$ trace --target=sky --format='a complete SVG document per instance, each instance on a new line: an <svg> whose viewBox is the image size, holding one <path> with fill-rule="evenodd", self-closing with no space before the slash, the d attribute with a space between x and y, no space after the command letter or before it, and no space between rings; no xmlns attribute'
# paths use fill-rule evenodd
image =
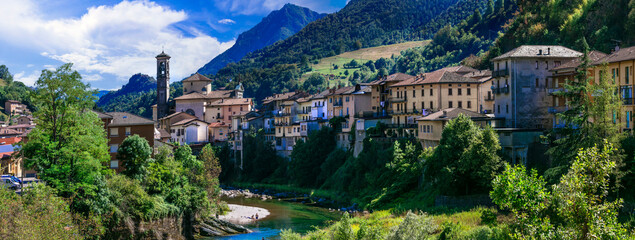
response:
<svg viewBox="0 0 635 240"><path fill-rule="evenodd" d="M108 90L121 88L133 74L142 73L156 77L156 61L154 57L163 50L172 57L170 65L171 81L179 81L189 76L216 56L232 46L239 34L253 27L272 11L280 9L286 2L309 8L320 13L333 13L345 6L347 0L157 0L117 0L88 1L84 0L0 0L0 61L0 65L6 65L16 80L31 86L37 81L43 69L54 69L65 63L74 63L73 68L81 73L84 82L88 83L94 88Z"/></svg>

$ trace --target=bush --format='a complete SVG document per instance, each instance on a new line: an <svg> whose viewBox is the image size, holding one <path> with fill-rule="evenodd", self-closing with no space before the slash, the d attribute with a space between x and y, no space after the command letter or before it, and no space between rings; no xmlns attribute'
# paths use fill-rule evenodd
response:
<svg viewBox="0 0 635 240"><path fill-rule="evenodd" d="M301 240L302 238L300 234L296 233L289 229L287 229L281 231L280 236L281 240Z"/></svg>
<svg viewBox="0 0 635 240"><path fill-rule="evenodd" d="M405 218L402 223L398 226L387 236L386 240L398 240L421 239L427 239L436 231L437 227L432 218L424 214L418 215L408 212Z"/></svg>
<svg viewBox="0 0 635 240"><path fill-rule="evenodd" d="M484 224L491 226L498 224L497 223L497 214L495 210L485 208L480 211L481 215L481 223Z"/></svg>

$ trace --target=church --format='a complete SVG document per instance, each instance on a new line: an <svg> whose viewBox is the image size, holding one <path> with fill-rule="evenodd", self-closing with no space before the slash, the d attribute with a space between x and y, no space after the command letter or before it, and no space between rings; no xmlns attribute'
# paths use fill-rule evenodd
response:
<svg viewBox="0 0 635 240"><path fill-rule="evenodd" d="M185 113L199 120L197 127L201 128L203 124L207 127L212 123L224 123L231 128L232 120L232 116L244 114L255 109L253 99L249 98L244 98L244 89L241 82L233 89L212 89L212 80L198 73L192 75L182 81L183 89L183 95L175 98L170 103L169 68L170 64L169 61L171 57L163 52L155 57L157 61L157 103L153 108L153 120L157 123L159 128L170 131L174 131L171 126L164 126L167 124L159 124L172 122L169 118L177 116L183 117L183 114L174 114L177 113ZM206 141L211 138L205 137ZM170 106L175 106L172 110ZM197 139L202 140L199 136Z"/></svg>

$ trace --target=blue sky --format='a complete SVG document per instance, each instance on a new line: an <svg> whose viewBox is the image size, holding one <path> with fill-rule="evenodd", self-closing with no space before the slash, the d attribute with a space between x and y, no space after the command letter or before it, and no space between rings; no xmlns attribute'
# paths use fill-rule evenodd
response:
<svg viewBox="0 0 635 240"><path fill-rule="evenodd" d="M99 89L116 89L125 84L130 76L139 72L155 76L155 57L163 48L171 57L171 80L177 81L190 75L214 57L233 45L238 35L257 24L264 16L288 3L304 6L321 13L331 13L343 8L348 0L188 0L178 1L158 0L154 1L144 0L115 1L111 0L94 1L76 0L0 0L0 64L6 65L17 80L32 86L43 69L52 69L66 62L74 62L74 68L82 74L84 81Z"/></svg>

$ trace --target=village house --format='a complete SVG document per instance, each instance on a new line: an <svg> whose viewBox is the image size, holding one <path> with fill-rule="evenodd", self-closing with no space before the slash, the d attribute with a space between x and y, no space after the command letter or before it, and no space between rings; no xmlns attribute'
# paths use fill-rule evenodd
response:
<svg viewBox="0 0 635 240"><path fill-rule="evenodd" d="M622 131L632 131L634 127L633 124L633 113L635 110L635 105L633 99L633 89L634 85L633 74L633 69L635 66L635 46L625 48L616 48L616 50L607 56L592 62L593 68L593 78L596 83L601 79L602 71L606 70L608 75L617 86L619 90L619 94L622 99L622 105L621 112L616 115L616 120L621 126Z"/></svg>
<svg viewBox="0 0 635 240"><path fill-rule="evenodd" d="M198 119L185 119L181 121L173 124L172 123L170 132L171 136L171 143L189 144L196 144L208 142L209 132L208 128L209 124L205 122Z"/></svg>
<svg viewBox="0 0 635 240"><path fill-rule="evenodd" d="M450 121L458 117L462 114L467 116L478 125L482 127L490 126L491 127L497 127L503 121L500 119L496 119L495 117L461 108L447 108L428 115L424 117L417 118L417 129L418 133L417 135L420 142L424 148L435 147L439 145L445 125Z"/></svg>
<svg viewBox="0 0 635 240"><path fill-rule="evenodd" d="M209 131L209 141L213 143L220 142L226 142L229 138L230 133L230 129L229 125L224 122L213 122L215 123L210 123L208 127Z"/></svg>
<svg viewBox="0 0 635 240"><path fill-rule="evenodd" d="M391 86L395 84L409 79L414 78L414 76L402 73L397 73L390 75L381 77L378 79L369 83L368 85L371 86L371 109L375 112L374 117L384 117L389 116L389 113L393 110L391 105L389 101L391 94L390 90Z"/></svg>
<svg viewBox="0 0 635 240"><path fill-rule="evenodd" d="M233 90L219 90L213 91L211 84L212 80L200 74L197 73L183 80L183 87L184 95L181 96L174 99L175 103L175 112L184 112L196 116L199 120L204 121L209 120L206 115L207 106L219 100L232 98L239 99L243 99L243 91L241 83Z"/></svg>
<svg viewBox="0 0 635 240"><path fill-rule="evenodd" d="M5 103L4 111L5 109L5 114L9 116L16 115L21 115L25 114L26 115L30 114L28 109L26 105L21 103L20 101L12 100L7 100Z"/></svg>
<svg viewBox="0 0 635 240"><path fill-rule="evenodd" d="M165 129L169 134L171 131L171 126L176 123L188 119L197 119L197 117L193 115L183 112L176 112L160 119L159 120L158 124L158 128L163 129Z"/></svg>
<svg viewBox="0 0 635 240"><path fill-rule="evenodd" d="M580 52L561 46L540 45L540 46L523 45L493 59L494 69L493 74L494 80L492 88L495 96L495 103L494 108L496 116L505 118L506 127L515 128L525 128L552 129L553 114L559 111L549 113L552 104L552 99L549 95L548 89L553 72L550 70L581 56Z"/></svg>
<svg viewBox="0 0 635 240"><path fill-rule="evenodd" d="M217 100L213 102L206 106L205 122L216 122L220 121L226 124L231 126L232 122L232 116L240 114L244 112L248 112L253 110L254 106L253 100L250 98L231 98L227 99L223 99Z"/></svg>
<svg viewBox="0 0 635 240"><path fill-rule="evenodd" d="M552 73L550 84L547 91L551 98L551 105L548 111L552 116L552 128L560 128L565 126L565 122L558 117L557 113L565 111L568 109L567 104L567 99L562 96L557 96L558 92L566 91L564 87L567 82L572 82L577 81L576 77L578 73L581 62L581 58L576 58L567 62L566 62L561 65L550 70ZM607 56L607 54L597 51L590 51L587 55L589 59L589 64L597 61ZM588 70L589 76L593 76L593 69L590 65Z"/></svg>
<svg viewBox="0 0 635 240"><path fill-rule="evenodd" d="M96 112L99 118L104 122L104 126L108 139L108 143L110 155L111 155L110 168L119 172L123 171L123 164L117 157L117 152L119 147L127 137L135 134L147 140L150 147L154 148L155 133L154 122L151 120L133 114L122 112L108 112L106 113Z"/></svg>

